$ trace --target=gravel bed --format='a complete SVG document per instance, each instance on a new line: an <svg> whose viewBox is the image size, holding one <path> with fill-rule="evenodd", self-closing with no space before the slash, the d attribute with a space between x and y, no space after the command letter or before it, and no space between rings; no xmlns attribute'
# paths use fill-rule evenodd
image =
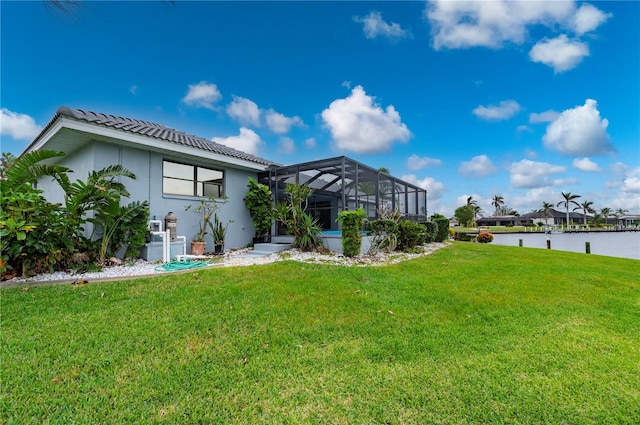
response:
<svg viewBox="0 0 640 425"><path fill-rule="evenodd" d="M367 255L349 258L333 253L303 252L296 249L292 249L261 257L250 258L248 249L235 250L226 253L222 256L211 256L205 260L211 260L211 265L207 267L244 266L272 263L278 261L291 260L319 264L329 264L351 266L378 266L396 263L430 254L436 250L446 246L446 243L432 243L424 246L423 251L415 254L405 253L381 253L371 256ZM134 262L127 262L122 265L104 267L100 272L77 273L60 271L46 274L40 274L27 278L15 278L2 282L0 286L13 286L25 283L44 283L103 280L169 273L161 268L162 264L158 262L148 262L141 259Z"/></svg>

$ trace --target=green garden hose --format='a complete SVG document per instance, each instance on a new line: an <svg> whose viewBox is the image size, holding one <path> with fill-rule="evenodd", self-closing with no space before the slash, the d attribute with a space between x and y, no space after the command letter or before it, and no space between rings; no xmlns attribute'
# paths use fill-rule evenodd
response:
<svg viewBox="0 0 640 425"><path fill-rule="evenodd" d="M207 266L210 263L203 261L172 261L155 267L155 271L174 271L185 270Z"/></svg>

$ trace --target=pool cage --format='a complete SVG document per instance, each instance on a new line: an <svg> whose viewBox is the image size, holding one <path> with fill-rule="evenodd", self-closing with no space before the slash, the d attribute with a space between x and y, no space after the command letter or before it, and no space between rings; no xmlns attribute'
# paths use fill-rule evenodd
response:
<svg viewBox="0 0 640 425"><path fill-rule="evenodd" d="M259 182L269 187L276 202L284 200L286 184L291 183L310 186L313 190L306 212L317 219L324 230L338 230L340 225L336 222L337 214L341 211L363 208L370 220L379 218L379 212L398 210L403 218L414 221L427 220L427 191L415 185L396 178L344 156L332 158L285 166L273 166L258 175Z"/></svg>

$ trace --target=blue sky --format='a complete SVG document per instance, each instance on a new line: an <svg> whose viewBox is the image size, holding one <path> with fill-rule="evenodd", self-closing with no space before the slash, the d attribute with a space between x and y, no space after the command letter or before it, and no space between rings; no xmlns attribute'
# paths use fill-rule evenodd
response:
<svg viewBox="0 0 640 425"><path fill-rule="evenodd" d="M1 2L1 150L19 154L62 105L75 108L152 121L287 164L343 154L429 189L429 212L450 215L472 195L487 216L493 214L492 196L502 195L507 205L522 214L562 200L561 191L581 195L578 202L592 201L595 208L621 208L640 215L640 2L514 2L498 0L467 2L110 2L83 2L72 17L53 12L41 2Z"/></svg>

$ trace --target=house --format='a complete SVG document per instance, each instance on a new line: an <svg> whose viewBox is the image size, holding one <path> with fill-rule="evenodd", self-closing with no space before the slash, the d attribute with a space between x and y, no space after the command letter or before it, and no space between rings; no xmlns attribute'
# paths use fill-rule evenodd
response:
<svg viewBox="0 0 640 425"><path fill-rule="evenodd" d="M383 173L345 157L287 166L155 123L65 107L60 107L53 118L27 148L24 152L45 149L65 152L66 156L57 158L57 163L73 170L72 179L86 179L89 172L117 164L135 173L137 180L122 180L131 195L127 201L149 201L150 218L161 220L171 211L177 216L177 234L186 236L188 241L198 231L198 219L193 213L185 210L188 205L196 206L202 196L227 197L228 201L218 210L221 218L230 222L225 241L226 248L239 248L250 243L254 234L253 222L244 203L249 176L271 186L275 200L282 198L285 183L309 184L314 190L314 195L309 204L310 212L321 220L324 228L331 229L336 227L335 218L340 210L362 207L366 209L370 217L377 217L379 205L396 208L408 219L426 219L426 190ZM43 179L37 183L51 202L62 202L64 193L56 183L47 179ZM213 251L212 243L210 239L206 250Z"/></svg>
<svg viewBox="0 0 640 425"><path fill-rule="evenodd" d="M523 226L532 223L531 218L523 216L509 215L504 216L497 216L481 217L476 220L478 226Z"/></svg>
<svg viewBox="0 0 640 425"><path fill-rule="evenodd" d="M553 209L549 209L547 217L541 212L537 211L522 215L522 218L528 219L530 223L536 224L540 222L548 226L563 225L567 225L567 215L566 211L560 211ZM584 223L584 217L581 213L570 211L569 214L569 225L579 225Z"/></svg>

